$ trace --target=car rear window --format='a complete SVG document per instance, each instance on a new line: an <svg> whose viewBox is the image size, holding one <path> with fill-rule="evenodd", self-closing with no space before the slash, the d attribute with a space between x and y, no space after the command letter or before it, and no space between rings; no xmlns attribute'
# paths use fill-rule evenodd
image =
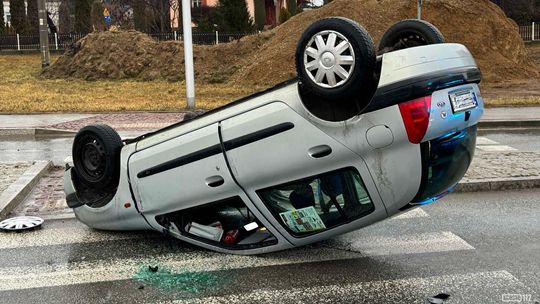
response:
<svg viewBox="0 0 540 304"><path fill-rule="evenodd" d="M374 206L367 192L363 182L357 170L353 168L347 168L292 182L261 190L257 192L261 198L282 225L295 236L303 236L318 233L366 215L374 211Z"/></svg>

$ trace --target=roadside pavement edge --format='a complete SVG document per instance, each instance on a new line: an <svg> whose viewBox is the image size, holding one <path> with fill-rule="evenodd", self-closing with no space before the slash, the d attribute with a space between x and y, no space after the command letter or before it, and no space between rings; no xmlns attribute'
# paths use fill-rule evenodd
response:
<svg viewBox="0 0 540 304"><path fill-rule="evenodd" d="M525 189L540 188L540 176L538 177L508 178L497 178L485 180L459 182L455 189L455 192L469 192L492 191L514 190Z"/></svg>
<svg viewBox="0 0 540 304"><path fill-rule="evenodd" d="M0 194L0 220L3 219L22 202L34 187L42 176L52 167L52 161L36 161L31 167L26 170L22 176L20 176L18 180L12 184Z"/></svg>

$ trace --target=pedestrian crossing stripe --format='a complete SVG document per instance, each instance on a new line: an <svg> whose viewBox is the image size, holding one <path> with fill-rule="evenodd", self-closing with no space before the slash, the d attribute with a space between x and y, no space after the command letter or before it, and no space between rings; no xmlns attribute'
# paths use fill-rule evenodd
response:
<svg viewBox="0 0 540 304"><path fill-rule="evenodd" d="M395 220L399 220L416 218L420 218L429 217L429 214L422 209L420 208L417 208L413 209L404 213L402 213L390 219Z"/></svg>
<svg viewBox="0 0 540 304"><path fill-rule="evenodd" d="M47 228L47 223L46 221L42 229L33 231L30 233L0 233L0 250L5 249L59 245L73 244L78 243L87 243L122 240L152 238L161 237L160 234L153 232L110 232L93 230L79 223L75 227Z"/></svg>
<svg viewBox="0 0 540 304"><path fill-rule="evenodd" d="M477 146L477 149L487 152L501 152L518 151L518 149L505 145L485 145L481 146Z"/></svg>
<svg viewBox="0 0 540 304"><path fill-rule="evenodd" d="M501 152L518 151L518 149L511 147L507 145L503 145L500 143L482 136L478 136L476 140L476 148L479 150L487 152Z"/></svg>
<svg viewBox="0 0 540 304"><path fill-rule="evenodd" d="M477 147L479 145L500 145L500 143L496 141L486 138L488 137L481 136L477 136L476 143Z"/></svg>
<svg viewBox="0 0 540 304"><path fill-rule="evenodd" d="M29 247L51 246L78 243L87 243L122 240L155 238L162 237L159 233L150 231L146 232L116 232L100 231L89 228L76 221L72 213L50 216L42 216L46 221L45 227L41 229L28 234L0 234L0 250L5 249ZM391 220L398 220L430 217L427 213L419 208L417 208L392 218ZM47 228L47 221L56 221L58 220L68 220L74 223L77 227L67 227Z"/></svg>
<svg viewBox="0 0 540 304"><path fill-rule="evenodd" d="M428 298L440 293L446 293L450 295L450 303L500 303L504 294L523 294L533 296L534 292L522 283L508 271L503 270L499 271L480 272L389 280L359 282L350 284L328 285L276 290L260 289L242 294L235 294L217 297L194 298L183 300L176 300L162 303L172 303L177 304L190 303L194 304L233 303L357 303L425 303ZM493 290L486 290L486 286L492 286Z"/></svg>
<svg viewBox="0 0 540 304"><path fill-rule="evenodd" d="M185 272L202 272L272 266L352 259L378 255L407 254L462 250L470 250L475 248L450 232L436 232L404 236L400 243L400 237L369 237L355 236L356 242L347 250L338 247L334 248L307 246L295 249L258 256L223 255L219 253L203 251L180 252L146 258L132 258L90 262L80 262L57 265L44 265L32 267L12 267L0 268L0 290L17 290L30 288L49 287L131 279L143 264L155 263L176 271Z"/></svg>

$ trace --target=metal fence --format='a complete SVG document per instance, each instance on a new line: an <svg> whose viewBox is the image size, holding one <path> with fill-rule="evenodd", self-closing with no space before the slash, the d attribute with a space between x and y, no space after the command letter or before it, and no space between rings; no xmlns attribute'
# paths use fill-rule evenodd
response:
<svg viewBox="0 0 540 304"><path fill-rule="evenodd" d="M9 34L4 35L0 35L0 51L5 50L32 51L39 50L39 35L29 35ZM69 45L85 36L81 34L49 34L49 44L50 50L63 50Z"/></svg>
<svg viewBox="0 0 540 304"><path fill-rule="evenodd" d="M2 34L4 35L0 35L0 51L39 51L39 35ZM198 44L218 44L232 41L254 33L221 33L217 32L204 33L196 32L192 34L193 43ZM50 50L64 50L70 45L86 35L81 34L49 34L49 44ZM149 33L148 35L158 41L182 41L182 36L181 32L175 32L155 33Z"/></svg>
<svg viewBox="0 0 540 304"><path fill-rule="evenodd" d="M532 24L527 26L521 26L519 27L519 31L521 36L524 41L540 41L540 24L538 23L532 22Z"/></svg>

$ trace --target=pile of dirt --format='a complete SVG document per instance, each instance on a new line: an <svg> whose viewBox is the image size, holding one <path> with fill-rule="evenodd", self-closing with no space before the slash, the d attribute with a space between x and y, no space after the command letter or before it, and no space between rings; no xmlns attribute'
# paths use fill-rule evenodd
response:
<svg viewBox="0 0 540 304"><path fill-rule="evenodd" d="M535 63L540 66L540 43L535 42L533 43L528 43L527 47L526 45L529 54L529 58Z"/></svg>
<svg viewBox="0 0 540 304"><path fill-rule="evenodd" d="M416 1L404 0L336 0L319 9L305 12L295 16L272 31L246 37L234 42L212 46L194 46L196 80L203 82L229 82L264 85L274 84L295 76L294 55L296 44L302 32L314 21L328 16L342 16L350 18L362 24L377 42L389 26L400 20L414 18L416 14ZM515 23L505 15L499 7L487 0L432 0L424 2L423 17L441 30L448 42L458 42L466 45L474 55L484 75L484 81L497 82L523 78L540 77L539 69L529 58ZM182 44L177 42L157 42L145 35L137 32L107 32L90 35L78 42L73 50L60 57L57 62L43 72L44 76L50 78L76 77L90 80L132 78L148 80L161 79L174 81L183 79L183 55Z"/></svg>
<svg viewBox="0 0 540 304"><path fill-rule="evenodd" d="M151 80L162 79L172 81L184 80L184 61L183 44L176 41L158 42L147 35L136 31L116 31L110 32L92 33L75 43L54 63L42 71L42 76L46 78L75 78L88 80L111 79L128 79ZM273 32L266 32L259 35L253 35L234 42L221 44L216 46L209 45L194 45L195 78L199 81L210 83L219 83L228 81L233 74L241 67L241 59L248 56L273 36Z"/></svg>
<svg viewBox="0 0 540 304"><path fill-rule="evenodd" d="M455 42L465 44L475 57L483 73L485 81L494 82L518 78L539 77L539 70L528 58L526 49L515 22L508 18L500 8L488 0L430 0L423 3L423 18L439 28L448 42ZM248 60L246 65L234 75L236 80L249 79L262 82L276 82L287 78L294 73L294 48L303 30L313 22L324 17L339 15L355 20L365 27L377 44L387 28L399 20L414 18L416 14L416 1L404 0L336 0L317 10L295 16L281 26L275 29L275 36Z"/></svg>

